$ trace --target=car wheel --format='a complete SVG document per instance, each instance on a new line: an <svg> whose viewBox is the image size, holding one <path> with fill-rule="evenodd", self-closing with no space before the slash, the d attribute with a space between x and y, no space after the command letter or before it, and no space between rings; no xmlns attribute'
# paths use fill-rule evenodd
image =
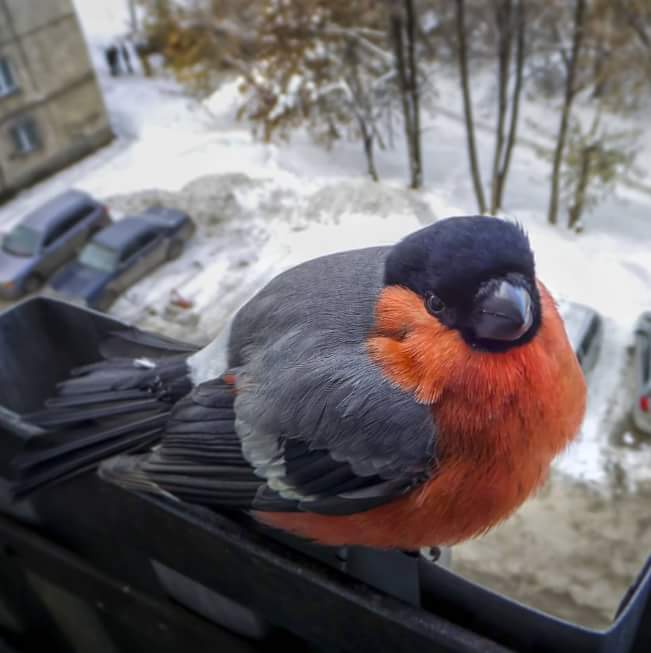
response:
<svg viewBox="0 0 651 653"><path fill-rule="evenodd" d="M27 294L32 294L36 292L41 288L43 281L39 276L35 275L30 275L32 276L28 277L24 284L24 289Z"/></svg>
<svg viewBox="0 0 651 653"><path fill-rule="evenodd" d="M178 258L181 254L183 250L184 244L181 240L173 240L170 244L168 249L167 258L170 261Z"/></svg>

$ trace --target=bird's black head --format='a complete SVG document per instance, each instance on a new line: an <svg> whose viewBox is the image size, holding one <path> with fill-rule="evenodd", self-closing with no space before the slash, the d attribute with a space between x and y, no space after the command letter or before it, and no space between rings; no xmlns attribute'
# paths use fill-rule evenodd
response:
<svg viewBox="0 0 651 653"><path fill-rule="evenodd" d="M502 352L530 341L536 335L541 323L540 298L536 283L534 258L527 236L520 226L497 218L478 216L444 219L412 234L394 246L387 259L385 269L385 284L406 287L421 296L428 311L445 326L458 330L466 342L473 347L487 351Z"/></svg>

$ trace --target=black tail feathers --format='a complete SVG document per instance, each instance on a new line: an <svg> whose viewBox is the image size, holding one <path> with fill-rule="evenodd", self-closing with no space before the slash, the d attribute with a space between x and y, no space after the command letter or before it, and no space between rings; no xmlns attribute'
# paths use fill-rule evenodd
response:
<svg viewBox="0 0 651 653"><path fill-rule="evenodd" d="M187 359L197 348L131 329L110 336L100 347L103 360L72 370L69 377L58 385L56 395L48 400L42 410L21 417L28 422L44 429L44 433L29 440L28 449L17 456L13 462L15 477L10 490L15 499L22 498L40 488L95 468L105 459L117 454L144 450L159 440L173 404L193 389L188 372Z"/></svg>
<svg viewBox="0 0 651 653"><path fill-rule="evenodd" d="M122 455L110 458L101 464L99 471L101 478L130 490L174 497L188 502L212 507L250 509L263 482L243 454L241 441L236 432L234 406L235 393L232 386L222 378L217 378L199 385L176 404L167 419L161 442L152 451L139 455Z"/></svg>

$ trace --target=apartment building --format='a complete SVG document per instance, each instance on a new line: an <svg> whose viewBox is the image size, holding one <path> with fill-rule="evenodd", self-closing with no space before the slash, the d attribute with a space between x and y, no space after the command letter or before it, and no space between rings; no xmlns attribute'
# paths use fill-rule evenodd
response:
<svg viewBox="0 0 651 653"><path fill-rule="evenodd" d="M81 30L71 0L0 0L0 198L12 194L21 188L69 164L110 141L113 137L102 97Z"/></svg>

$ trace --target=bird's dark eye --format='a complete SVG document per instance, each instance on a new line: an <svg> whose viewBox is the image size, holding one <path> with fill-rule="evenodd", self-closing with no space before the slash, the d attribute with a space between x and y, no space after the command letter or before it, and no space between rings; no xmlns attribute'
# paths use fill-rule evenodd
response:
<svg viewBox="0 0 651 653"><path fill-rule="evenodd" d="M430 294L427 298L426 303L427 310L433 315L440 314L445 308L445 304L438 296L434 294Z"/></svg>

